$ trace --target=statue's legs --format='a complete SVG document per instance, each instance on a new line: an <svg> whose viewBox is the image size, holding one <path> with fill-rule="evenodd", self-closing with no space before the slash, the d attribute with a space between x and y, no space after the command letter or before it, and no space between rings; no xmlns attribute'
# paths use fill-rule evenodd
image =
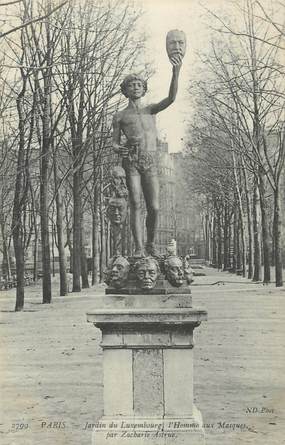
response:
<svg viewBox="0 0 285 445"><path fill-rule="evenodd" d="M140 174L128 174L126 171L126 177L127 187L129 192L130 208L130 218L131 228L135 244L135 256L140 256L143 254L142 237L141 216L140 205L141 185L141 181Z"/></svg>
<svg viewBox="0 0 285 445"><path fill-rule="evenodd" d="M146 248L148 254L152 255L156 254L154 243L155 236L157 229L158 224L159 204L159 183L158 179L157 172L151 169L142 174L141 179L142 188L146 204L147 210L146 226L147 230L147 244Z"/></svg>

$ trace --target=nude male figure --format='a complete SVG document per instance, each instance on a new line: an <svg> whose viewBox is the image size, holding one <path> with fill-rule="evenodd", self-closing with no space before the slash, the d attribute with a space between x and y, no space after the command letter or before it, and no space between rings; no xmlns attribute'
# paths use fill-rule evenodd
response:
<svg viewBox="0 0 285 445"><path fill-rule="evenodd" d="M125 78L121 85L122 92L129 100L128 106L113 117L113 147L115 152L119 153L122 158L122 165L126 173L126 182L129 193L131 216L131 227L135 243L135 256L139 257L144 255L142 240L142 235L140 205L140 195L142 189L147 209L146 227L147 231L147 238L146 251L148 255L157 255L154 240L158 222L159 200L159 187L157 167L157 133L155 120L156 114L165 109L173 103L176 97L178 86L178 80L182 57L178 54L170 59L172 66L172 77L168 97L156 104L144 105L140 102L147 90L147 83L139 75L130 75ZM121 139L122 133L126 139L125 145L121 145Z"/></svg>

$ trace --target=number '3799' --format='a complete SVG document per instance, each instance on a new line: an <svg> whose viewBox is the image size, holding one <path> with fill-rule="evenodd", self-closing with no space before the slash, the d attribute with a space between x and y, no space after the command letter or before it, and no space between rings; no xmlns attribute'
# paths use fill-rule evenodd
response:
<svg viewBox="0 0 285 445"><path fill-rule="evenodd" d="M26 423L13 423L12 426L12 430L17 431L17 430L21 430L28 429L29 425Z"/></svg>

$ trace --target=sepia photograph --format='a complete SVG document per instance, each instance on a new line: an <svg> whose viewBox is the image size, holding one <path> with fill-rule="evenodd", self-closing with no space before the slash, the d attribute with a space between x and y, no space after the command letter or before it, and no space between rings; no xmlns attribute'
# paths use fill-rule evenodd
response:
<svg viewBox="0 0 285 445"><path fill-rule="evenodd" d="M10 445L285 445L285 4L285 0L0 0L0 444Z"/></svg>

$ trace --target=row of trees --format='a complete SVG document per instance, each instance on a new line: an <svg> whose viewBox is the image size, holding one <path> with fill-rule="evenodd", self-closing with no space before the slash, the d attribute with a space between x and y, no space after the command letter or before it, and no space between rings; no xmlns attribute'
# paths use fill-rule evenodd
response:
<svg viewBox="0 0 285 445"><path fill-rule="evenodd" d="M284 61L285 41L284 26L273 20L274 12L284 17L285 5L279 4L281 11L265 10L260 1L246 0L238 7L241 19L238 24L232 24L229 18L226 20L212 15L216 24L210 54L201 55L203 70L203 79L191 84L191 97L195 99L195 116L191 125L188 148L191 183L191 189L199 195L204 220L208 259L219 268L241 272L256 281L263 280L264 284L271 282L270 266L274 264L276 286L283 286L282 267L282 251L285 247L282 235L282 219L285 213L281 211L281 188L285 186L284 176L285 142L285 86L284 82L285 66Z"/></svg>
<svg viewBox="0 0 285 445"><path fill-rule="evenodd" d="M1 183L0 218L4 264L9 274L10 248L13 239L16 264L17 289L15 311L23 310L24 304L25 263L28 250L33 246L34 252L34 273L36 278L39 263L41 267L43 303L50 303L52 298L51 281L51 241L56 243L59 256L60 278L60 296L68 292L67 281L66 246L69 247L73 277L72 291L80 291L81 287L89 287L85 246L84 221L88 215L92 228L93 250L93 284L98 280L100 259L103 268L105 252L104 189L107 185L108 170L114 159L110 146L110 128L111 118L119 105L121 98L119 85L123 76L140 65L140 56L143 52L143 38L135 31L140 12L136 10L126 1L119 0L73 1L55 3L49 0L13 2L13 28L9 27L1 34L1 95L0 100L1 122L0 138L1 154ZM42 256L38 262L37 254L40 243Z"/></svg>
<svg viewBox="0 0 285 445"><path fill-rule="evenodd" d="M15 252L17 289L15 311L23 310L24 304L24 288L27 253L32 251L34 280L41 272L43 303L50 303L52 298L51 279L51 263L58 251L60 276L60 296L68 293L66 252L68 247L72 272L72 291L78 291L89 286L85 242L87 225L92 236L92 285L103 278L103 269L111 252L110 229L106 220L104 196L108 190L108 171L115 161L110 142L111 118L120 105L119 84L126 73L148 69L143 63L144 39L135 29L141 13L124 0L71 0L54 3L50 0L18 0L7 6L7 22L0 37L0 74L1 78L0 99L0 222L1 246L6 275L11 274L11 247ZM220 268L237 270L255 280L271 281L270 264L275 264L277 286L282 286L282 217L280 207L280 188L284 171L284 28L272 19L273 11L265 10L259 1L245 0L240 10L244 20L244 29L238 29L236 25L212 15L219 27L213 34L210 54L201 55L202 70L197 81L191 84L191 105L195 105L194 118L189 132L188 159L185 182L197 196L203 216L208 259ZM123 238L124 252L131 252L130 231L128 223Z"/></svg>

